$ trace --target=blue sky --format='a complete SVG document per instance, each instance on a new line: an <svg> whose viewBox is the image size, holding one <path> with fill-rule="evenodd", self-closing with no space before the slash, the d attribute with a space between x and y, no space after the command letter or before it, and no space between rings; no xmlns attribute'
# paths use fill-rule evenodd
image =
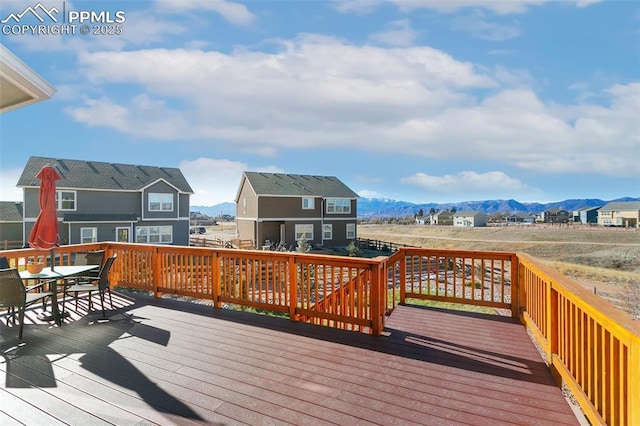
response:
<svg viewBox="0 0 640 426"><path fill-rule="evenodd" d="M422 203L501 199L547 202L576 198L640 197L640 3L635 1L458 0L234 1L92 1L64 2L64 11L125 12L120 35L59 35L3 34L1 42L58 90L52 99L3 114L0 119L0 201L22 200L15 184L30 155L181 168L194 190L192 205L212 205L234 199L243 170L336 176L361 195ZM2 0L0 19L38 3ZM43 1L44 7L61 6L63 1Z"/></svg>

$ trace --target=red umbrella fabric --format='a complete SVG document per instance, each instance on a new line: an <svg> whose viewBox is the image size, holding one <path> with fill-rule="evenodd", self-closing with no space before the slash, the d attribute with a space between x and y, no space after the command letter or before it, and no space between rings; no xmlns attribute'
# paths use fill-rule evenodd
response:
<svg viewBox="0 0 640 426"><path fill-rule="evenodd" d="M40 207L40 212L30 233L28 241L30 247L40 249L52 249L60 244L55 195L56 195L56 181L61 179L55 169L51 166L45 165L39 172L36 177L41 180L39 197ZM53 257L51 260L53 266Z"/></svg>

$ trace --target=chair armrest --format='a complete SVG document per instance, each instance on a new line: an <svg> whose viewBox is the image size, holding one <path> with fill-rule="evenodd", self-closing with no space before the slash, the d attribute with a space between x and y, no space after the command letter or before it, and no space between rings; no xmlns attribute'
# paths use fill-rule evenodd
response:
<svg viewBox="0 0 640 426"><path fill-rule="evenodd" d="M36 290L41 289L46 285L50 285L48 284L55 281L55 279L50 279L52 280L42 280L37 283L39 284L29 285L25 285L25 289L28 293L29 292Z"/></svg>
<svg viewBox="0 0 640 426"><path fill-rule="evenodd" d="M78 276L74 277L70 277L69 279L65 280L64 286L78 285L85 284L91 284L98 281L99 279L98 277L88 276Z"/></svg>

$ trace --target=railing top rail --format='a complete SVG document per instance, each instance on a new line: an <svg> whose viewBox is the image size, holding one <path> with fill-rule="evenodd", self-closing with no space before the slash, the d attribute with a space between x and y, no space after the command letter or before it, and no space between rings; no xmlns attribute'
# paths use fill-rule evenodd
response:
<svg viewBox="0 0 640 426"><path fill-rule="evenodd" d="M491 251L482 251L460 250L440 249L418 248L405 247L398 250L408 255L429 255L431 254L440 256L461 257L468 258L472 257L485 258L500 260L509 260L516 254L511 252Z"/></svg>
<svg viewBox="0 0 640 426"><path fill-rule="evenodd" d="M640 339L640 321L635 321L632 316L619 310L606 300L590 292L577 282L546 265L542 262L532 256L525 253L517 253L520 263L533 270L540 275L548 277L552 283L554 289L560 293L593 318L613 331L630 333L634 335L636 339Z"/></svg>

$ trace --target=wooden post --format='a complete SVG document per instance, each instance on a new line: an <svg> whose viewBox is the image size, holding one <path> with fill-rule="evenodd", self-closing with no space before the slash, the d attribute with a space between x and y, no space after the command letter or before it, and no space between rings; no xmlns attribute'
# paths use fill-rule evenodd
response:
<svg viewBox="0 0 640 426"><path fill-rule="evenodd" d="M511 257L510 261L511 263L511 313L513 318L516 318L520 316L521 307L520 294L519 290L520 288L519 260L517 254L513 253Z"/></svg>
<svg viewBox="0 0 640 426"><path fill-rule="evenodd" d="M298 281L297 270L297 266L294 255L289 255L288 265L289 273L289 316L290 320L294 321L298 321L298 316L296 312L297 306L297 301L298 295L297 289Z"/></svg>
<svg viewBox="0 0 640 426"><path fill-rule="evenodd" d="M381 294L382 288L380 276L381 275L380 271L382 262L379 262L371 266L371 285L370 292L371 290L370 304L372 328L372 334L377 336L382 334L383 328L384 328L382 315L384 315L381 305L383 299Z"/></svg>
<svg viewBox="0 0 640 426"><path fill-rule="evenodd" d="M400 271L399 275L400 275L399 279L400 293L400 304L405 304L406 296L406 254L400 258Z"/></svg>
<svg viewBox="0 0 640 426"><path fill-rule="evenodd" d="M161 267L162 264L161 259L161 255L157 247L153 252L153 258L152 262L153 266L153 287L154 297L158 298L162 298L162 292L158 290L159 284L162 280Z"/></svg>
<svg viewBox="0 0 640 426"><path fill-rule="evenodd" d="M627 414L627 425L640 425L640 340L637 336L633 336L629 347L628 376L628 391Z"/></svg>
<svg viewBox="0 0 640 426"><path fill-rule="evenodd" d="M214 307L219 308L222 306L220 301L221 289L221 276L220 267L219 252L216 250L212 250L211 262L211 266L212 272L211 271L212 287L212 295Z"/></svg>

